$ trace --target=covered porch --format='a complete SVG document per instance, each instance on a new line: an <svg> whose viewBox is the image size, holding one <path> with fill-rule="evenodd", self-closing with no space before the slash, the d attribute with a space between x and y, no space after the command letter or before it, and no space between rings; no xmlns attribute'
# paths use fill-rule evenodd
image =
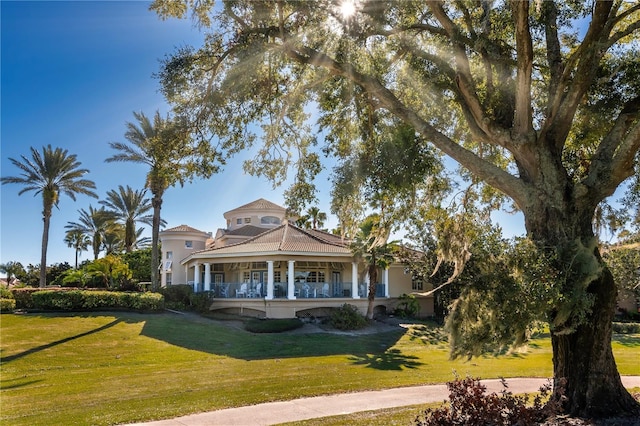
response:
<svg viewBox="0 0 640 426"><path fill-rule="evenodd" d="M369 286L368 274L359 271L357 262L341 262L317 260L313 261L303 260L269 260L253 262L192 262L185 265L187 269L187 277L194 278L187 283L193 286L194 292L209 292L213 299L263 299L267 300L326 299L343 298L352 299L367 298ZM388 297L389 285L388 269L381 272L382 282L376 285L376 297Z"/></svg>

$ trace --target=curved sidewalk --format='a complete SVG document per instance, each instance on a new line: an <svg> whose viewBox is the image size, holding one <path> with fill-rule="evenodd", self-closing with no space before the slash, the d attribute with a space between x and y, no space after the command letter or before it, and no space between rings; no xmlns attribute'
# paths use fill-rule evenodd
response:
<svg viewBox="0 0 640 426"><path fill-rule="evenodd" d="M137 426L210 426L216 425L235 426L252 426L273 425L281 423L374 410L444 401L449 395L445 384L437 384L389 389L304 398L294 400L273 402L201 413L165 420L141 423L136 423ZM508 390L515 394L536 392L549 380L541 378L511 378L507 380ZM499 379L481 380L489 392L501 392L503 388ZM640 387L640 376L623 376L622 381L626 388Z"/></svg>

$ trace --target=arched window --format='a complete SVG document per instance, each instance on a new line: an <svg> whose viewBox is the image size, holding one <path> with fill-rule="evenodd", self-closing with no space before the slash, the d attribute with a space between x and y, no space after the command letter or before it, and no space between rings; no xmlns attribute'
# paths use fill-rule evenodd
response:
<svg viewBox="0 0 640 426"><path fill-rule="evenodd" d="M278 218L273 216L263 216L261 219L261 224L270 225L279 225L281 222L282 221Z"/></svg>

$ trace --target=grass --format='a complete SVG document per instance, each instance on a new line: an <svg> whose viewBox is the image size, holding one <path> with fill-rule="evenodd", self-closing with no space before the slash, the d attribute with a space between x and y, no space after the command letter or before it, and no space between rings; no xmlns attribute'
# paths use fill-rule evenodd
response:
<svg viewBox="0 0 640 426"><path fill-rule="evenodd" d="M170 314L97 313L93 314L51 314L1 315L0 355L2 359L0 389L1 423L15 425L76 424L103 425L168 418L197 412L308 396L432 383L441 383L453 379L453 372L485 378L529 376L548 377L552 372L550 343L548 338L535 339L527 350L498 357L488 356L470 360L448 361L448 347L435 333L424 330L413 332L398 331L358 336L331 334L255 334L200 318ZM612 343L620 374L640 376L640 366L637 362L640 335L626 335Z"/></svg>

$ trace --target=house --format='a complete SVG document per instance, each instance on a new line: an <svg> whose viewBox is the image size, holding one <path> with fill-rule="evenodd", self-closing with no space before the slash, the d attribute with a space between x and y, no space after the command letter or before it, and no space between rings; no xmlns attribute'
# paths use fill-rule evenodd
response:
<svg viewBox="0 0 640 426"><path fill-rule="evenodd" d="M211 234L183 225L165 230L160 233L162 249L161 282L163 286L182 284L191 284L196 292L207 291L212 297L211 310L271 318L285 318L326 315L331 308L339 307L346 303L357 306L362 312L366 312L369 283L365 265L356 259L349 248L349 243L340 237L321 230L303 229L289 222L286 209L265 199L259 199L224 213L226 228L218 230L213 239ZM390 312L397 306L399 297L414 291L423 291L422 283L413 279L405 265L393 262L387 269L379 271L380 282L376 284L375 307L378 312ZM421 316L433 316L433 297L418 297Z"/></svg>

